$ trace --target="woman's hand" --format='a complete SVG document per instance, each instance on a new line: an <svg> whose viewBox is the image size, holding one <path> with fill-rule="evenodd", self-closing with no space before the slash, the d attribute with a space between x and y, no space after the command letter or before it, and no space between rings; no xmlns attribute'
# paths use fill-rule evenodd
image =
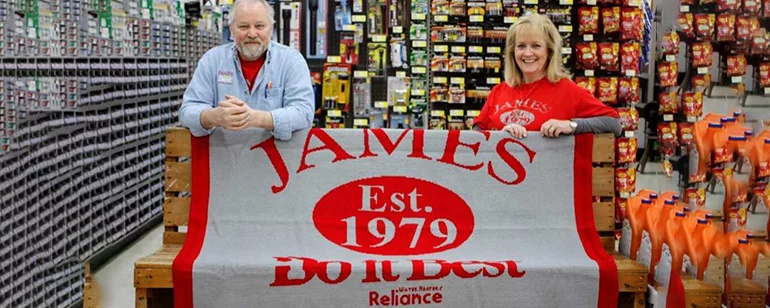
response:
<svg viewBox="0 0 770 308"><path fill-rule="evenodd" d="M543 136L547 137L556 138L563 134L572 134L574 131L570 124L570 121L566 120L559 120L551 119L542 124L540 132Z"/></svg>
<svg viewBox="0 0 770 308"><path fill-rule="evenodd" d="M526 138L527 130L522 126L518 124L508 124L501 130L504 131L509 132L513 137L519 139Z"/></svg>

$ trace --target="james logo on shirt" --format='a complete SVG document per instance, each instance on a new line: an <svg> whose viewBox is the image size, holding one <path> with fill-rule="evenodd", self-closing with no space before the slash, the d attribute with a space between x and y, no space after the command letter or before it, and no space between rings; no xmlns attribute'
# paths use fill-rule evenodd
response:
<svg viewBox="0 0 770 308"><path fill-rule="evenodd" d="M536 116L532 111L538 112L542 114L547 113L551 107L544 103L529 99L524 100L516 100L514 103L506 102L497 106L495 112L498 113L502 110L513 109L511 110L500 113L500 122L506 124L517 124L522 126L526 126L534 121Z"/></svg>

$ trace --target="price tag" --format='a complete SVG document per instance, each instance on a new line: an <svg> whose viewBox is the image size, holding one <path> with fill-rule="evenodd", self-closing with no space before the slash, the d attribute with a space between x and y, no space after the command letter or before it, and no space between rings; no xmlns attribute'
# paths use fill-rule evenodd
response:
<svg viewBox="0 0 770 308"><path fill-rule="evenodd" d="M585 70L584 73L585 76L589 77L593 77L595 74L594 70Z"/></svg>
<svg viewBox="0 0 770 308"><path fill-rule="evenodd" d="M674 120L674 116L671 114L665 114L663 117L664 121L665 121L669 122Z"/></svg>
<svg viewBox="0 0 770 308"><path fill-rule="evenodd" d="M354 71L354 77L357 78L364 78L368 77L368 72L366 71Z"/></svg>
<svg viewBox="0 0 770 308"><path fill-rule="evenodd" d="M355 32L357 28L358 27L354 24L350 24L352 25L343 25L342 30L345 31Z"/></svg>
<svg viewBox="0 0 770 308"><path fill-rule="evenodd" d="M358 118L360 119L354 119L354 125L357 126L368 126L369 124L368 119L362 118Z"/></svg>
<svg viewBox="0 0 770 308"><path fill-rule="evenodd" d="M437 52L448 52L449 48L447 45L435 45L434 47L434 51Z"/></svg>
<svg viewBox="0 0 770 308"><path fill-rule="evenodd" d="M403 33L403 27L401 26L396 26L392 28L392 32L398 34Z"/></svg>
<svg viewBox="0 0 770 308"><path fill-rule="evenodd" d="M327 56L327 62L330 63L340 63L341 61L341 57L339 56Z"/></svg>
<svg viewBox="0 0 770 308"><path fill-rule="evenodd" d="M411 93L412 96L425 96L425 90L419 89L417 90L413 90Z"/></svg>
<svg viewBox="0 0 770 308"><path fill-rule="evenodd" d="M484 22L484 16L482 15L470 15L469 18L470 22Z"/></svg>
<svg viewBox="0 0 770 308"><path fill-rule="evenodd" d="M479 110L468 110L467 113L468 116L471 117L475 117L479 116L480 112Z"/></svg>
<svg viewBox="0 0 770 308"><path fill-rule="evenodd" d="M412 73L415 74L423 74L427 73L427 68L425 67L412 67Z"/></svg>
<svg viewBox="0 0 770 308"><path fill-rule="evenodd" d="M770 87L766 88L764 88L764 94L766 95L770 95Z"/></svg>
<svg viewBox="0 0 770 308"><path fill-rule="evenodd" d="M374 107L377 108L387 108L388 106L388 105L387 101L375 101L374 103Z"/></svg>
<svg viewBox="0 0 770 308"><path fill-rule="evenodd" d="M626 199L630 196L630 193L628 192L622 192L619 194L621 198Z"/></svg>
<svg viewBox="0 0 770 308"><path fill-rule="evenodd" d="M666 62L676 62L676 56L674 55L666 55Z"/></svg>
<svg viewBox="0 0 770 308"><path fill-rule="evenodd" d="M394 112L402 113L406 113L407 111L407 107L405 106L394 106L393 109Z"/></svg>
<svg viewBox="0 0 770 308"><path fill-rule="evenodd" d="M479 46L469 46L468 48L470 53L483 53L483 47Z"/></svg>
<svg viewBox="0 0 770 308"><path fill-rule="evenodd" d="M538 0L525 0L524 3L527 4L532 4L536 5L538 4Z"/></svg>
<svg viewBox="0 0 770 308"><path fill-rule="evenodd" d="M447 22L448 20L448 16L446 15L435 15L434 17L434 21L439 22Z"/></svg>
<svg viewBox="0 0 770 308"><path fill-rule="evenodd" d="M681 5L680 8L680 12L685 13L690 12L690 9L688 5Z"/></svg>
<svg viewBox="0 0 770 308"><path fill-rule="evenodd" d="M495 46L488 46L487 49L487 53L490 53L497 54L501 53L501 47Z"/></svg>
<svg viewBox="0 0 770 308"><path fill-rule="evenodd" d="M572 32L573 30L573 29L572 25L559 25L558 30L560 32Z"/></svg>
<svg viewBox="0 0 770 308"><path fill-rule="evenodd" d="M560 5L573 5L573 1L571 0L561 0L559 1Z"/></svg>
<svg viewBox="0 0 770 308"><path fill-rule="evenodd" d="M597 0L588 0L587 3L588 5L592 5L593 6L597 5Z"/></svg>
<svg viewBox="0 0 770 308"><path fill-rule="evenodd" d="M741 83L742 81L742 76L733 76L731 79L732 82L735 83Z"/></svg>
<svg viewBox="0 0 770 308"><path fill-rule="evenodd" d="M422 13L413 13L411 16L411 20L425 20L426 18L426 14Z"/></svg>
<svg viewBox="0 0 770 308"><path fill-rule="evenodd" d="M366 15L352 15L351 18L353 22L358 22L363 23L361 22L366 22Z"/></svg>
<svg viewBox="0 0 770 308"><path fill-rule="evenodd" d="M339 110L328 110L327 112L327 116L332 117L341 117L341 111Z"/></svg>
<svg viewBox="0 0 770 308"><path fill-rule="evenodd" d="M562 54L572 54L572 49L568 47L562 47Z"/></svg>
<svg viewBox="0 0 770 308"><path fill-rule="evenodd" d="M416 41L412 41L412 46L416 48L423 48L427 47L427 41L423 40L414 40Z"/></svg>
<svg viewBox="0 0 770 308"><path fill-rule="evenodd" d="M446 84L447 82L447 78L445 77L436 76L438 77L433 77L433 83L438 84Z"/></svg>
<svg viewBox="0 0 770 308"><path fill-rule="evenodd" d="M395 75L396 75L397 78L405 78L406 76L406 72L404 71L396 71Z"/></svg>
<svg viewBox="0 0 770 308"><path fill-rule="evenodd" d="M465 50L465 46L452 46L451 48L451 52L456 53L465 53L466 49Z"/></svg>
<svg viewBox="0 0 770 308"><path fill-rule="evenodd" d="M464 116L464 110L458 109L454 109L450 110L450 116Z"/></svg>
<svg viewBox="0 0 770 308"><path fill-rule="evenodd" d="M442 110L431 110L431 116L436 117L441 117L445 115L445 112Z"/></svg>
<svg viewBox="0 0 770 308"><path fill-rule="evenodd" d="M708 71L708 67L700 67L697 69L697 73L700 74L706 74L710 71Z"/></svg>
<svg viewBox="0 0 770 308"><path fill-rule="evenodd" d="M372 37L371 37L373 42L386 42L387 38L386 35L372 35Z"/></svg>
<svg viewBox="0 0 770 308"><path fill-rule="evenodd" d="M633 138L634 136L634 131L626 131L625 133L624 131L624 136L627 138Z"/></svg>
<svg viewBox="0 0 770 308"><path fill-rule="evenodd" d="M452 84L456 84L460 85L464 84L464 77L451 77L450 82Z"/></svg>
<svg viewBox="0 0 770 308"><path fill-rule="evenodd" d="M487 81L487 84L499 84L501 80L500 78L496 77L488 77L486 81Z"/></svg>
<svg viewBox="0 0 770 308"><path fill-rule="evenodd" d="M512 24L516 22L518 18L513 16L505 16L504 19L504 23L507 24Z"/></svg>
<svg viewBox="0 0 770 308"><path fill-rule="evenodd" d="M590 42L594 40L594 38L593 34L586 34L583 36L583 40L589 42Z"/></svg>
<svg viewBox="0 0 770 308"><path fill-rule="evenodd" d="M636 71L632 70L626 70L625 73L626 76L629 77L635 77L636 75Z"/></svg>
<svg viewBox="0 0 770 308"><path fill-rule="evenodd" d="M640 7L641 5L641 1L639 0L630 0L628 5L632 7Z"/></svg>
<svg viewBox="0 0 770 308"><path fill-rule="evenodd" d="M695 116L687 116L687 122L694 123L697 121L697 117Z"/></svg>

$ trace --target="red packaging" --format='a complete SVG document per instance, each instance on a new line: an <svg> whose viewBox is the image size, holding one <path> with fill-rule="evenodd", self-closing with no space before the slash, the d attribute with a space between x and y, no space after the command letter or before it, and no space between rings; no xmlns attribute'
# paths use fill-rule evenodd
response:
<svg viewBox="0 0 770 308"><path fill-rule="evenodd" d="M637 138L618 138L615 140L616 150L617 156L616 163L620 164L627 163L631 163L636 161L637 147Z"/></svg>
<svg viewBox="0 0 770 308"><path fill-rule="evenodd" d="M759 26L759 21L755 18L750 18L743 16L739 16L736 21L735 27L736 31L735 36L737 40L742 41L750 40L752 38L752 34L756 34Z"/></svg>
<svg viewBox="0 0 770 308"><path fill-rule="evenodd" d="M634 71L633 75L636 76L639 69L639 64L641 53L640 45L636 42L627 42L623 44L621 50L621 70L624 74L629 75L628 71Z"/></svg>
<svg viewBox="0 0 770 308"><path fill-rule="evenodd" d="M758 68L759 76L759 81L760 87L770 87L770 62L764 62L759 64Z"/></svg>
<svg viewBox="0 0 770 308"><path fill-rule="evenodd" d="M683 123L679 123L678 126L678 132L679 140L680 144L686 146L692 144L693 140L693 132L694 124L692 123L685 122Z"/></svg>
<svg viewBox="0 0 770 308"><path fill-rule="evenodd" d="M597 78L598 87L597 92L598 100L606 104L613 105L617 104L618 88L618 77L604 77L602 78Z"/></svg>
<svg viewBox="0 0 770 308"><path fill-rule="evenodd" d="M661 42L661 50L664 55L677 55L679 52L680 38L676 31L672 31L664 34L663 38Z"/></svg>
<svg viewBox="0 0 770 308"><path fill-rule="evenodd" d="M695 38L694 22L693 13L680 13L678 17L678 28L686 37L691 38Z"/></svg>
<svg viewBox="0 0 770 308"><path fill-rule="evenodd" d="M682 5L692 5L696 4L696 0L681 0L680 3Z"/></svg>
<svg viewBox="0 0 770 308"><path fill-rule="evenodd" d="M642 40L643 36L643 32L642 17L641 10L637 8L630 8L624 7L621 11L621 40Z"/></svg>
<svg viewBox="0 0 770 308"><path fill-rule="evenodd" d="M598 51L597 43L593 42L585 42L576 44L577 57L578 65L578 69L587 69L591 70L599 68Z"/></svg>
<svg viewBox="0 0 770 308"><path fill-rule="evenodd" d="M761 55L770 54L770 33L767 33L765 29L761 29L757 35L751 40L751 53L757 55Z"/></svg>
<svg viewBox="0 0 770 308"><path fill-rule="evenodd" d="M770 177L770 163L768 162L760 162L758 168L758 172L757 177Z"/></svg>
<svg viewBox="0 0 770 308"><path fill-rule="evenodd" d="M717 5L718 11L725 12L735 12L739 9L741 2L740 0L717 0Z"/></svg>
<svg viewBox="0 0 770 308"><path fill-rule="evenodd" d="M596 90L596 79L593 77L584 77L580 76L582 77L576 77L575 80L576 84L581 87L585 89L593 96L595 96Z"/></svg>
<svg viewBox="0 0 770 308"><path fill-rule="evenodd" d="M623 131L635 131L638 129L639 119L639 115L637 110L633 107L625 107L619 108L617 110Z"/></svg>
<svg viewBox="0 0 770 308"><path fill-rule="evenodd" d="M618 101L622 103L630 103L634 104L640 102L639 85L639 78L626 78L624 77L619 79Z"/></svg>
<svg viewBox="0 0 770 308"><path fill-rule="evenodd" d="M760 9L761 5L760 0L744 0L743 5L743 13L752 16L758 16L760 13Z"/></svg>
<svg viewBox="0 0 770 308"><path fill-rule="evenodd" d="M764 12L763 13L764 17L770 17L770 0L764 0L763 3Z"/></svg>
<svg viewBox="0 0 770 308"><path fill-rule="evenodd" d="M595 6L587 6L585 7L581 7L578 9L579 23L579 34L599 34L599 8Z"/></svg>
<svg viewBox="0 0 770 308"><path fill-rule="evenodd" d="M676 92L663 92L659 94L659 114L674 114L678 113L679 109L679 105L677 100L677 96Z"/></svg>
<svg viewBox="0 0 770 308"><path fill-rule="evenodd" d="M597 3L599 3L607 5L612 5L619 4L623 1L621 0L598 0Z"/></svg>
<svg viewBox="0 0 770 308"><path fill-rule="evenodd" d="M615 179L616 191L622 195L630 195L636 191L636 179L635 168L617 168L615 172Z"/></svg>
<svg viewBox="0 0 770 308"><path fill-rule="evenodd" d="M659 152L662 156L673 156L675 153L675 149L678 145L677 134L677 122L662 122L658 123L657 132L658 130Z"/></svg>
<svg viewBox="0 0 770 308"><path fill-rule="evenodd" d="M692 78L692 83L694 91L703 93L705 91L710 87L711 83L711 76L710 74L706 74L704 75L694 75Z"/></svg>
<svg viewBox="0 0 770 308"><path fill-rule="evenodd" d="M700 4L703 5L713 3L715 3L716 0L700 0Z"/></svg>
<svg viewBox="0 0 770 308"><path fill-rule="evenodd" d="M728 76L745 76L747 68L747 64L746 59L744 55L729 55L727 58L727 72Z"/></svg>
<svg viewBox="0 0 770 308"><path fill-rule="evenodd" d="M709 67L712 65L713 53L713 48L710 42L696 42L692 44L692 59L694 67Z"/></svg>
<svg viewBox="0 0 770 308"><path fill-rule="evenodd" d="M662 62L658 64L658 74L660 81L660 87L672 87L677 86L678 66L677 62Z"/></svg>
<svg viewBox="0 0 770 308"><path fill-rule="evenodd" d="M736 23L735 15L727 14L722 14L717 17L717 41L735 41L735 21Z"/></svg>
<svg viewBox="0 0 770 308"><path fill-rule="evenodd" d="M696 119L702 115L703 111L703 92L685 92L682 99L683 101L684 113L688 120Z"/></svg>
<svg viewBox="0 0 770 308"><path fill-rule="evenodd" d="M601 70L614 71L618 71L619 64L618 66L619 58L618 60L619 52L619 43L615 42L613 43L609 42L605 43L598 43L600 66Z"/></svg>
<svg viewBox="0 0 770 308"><path fill-rule="evenodd" d="M695 33L698 38L706 40L711 40L714 36L714 27L716 19L715 14L694 14L694 23Z"/></svg>
<svg viewBox="0 0 770 308"><path fill-rule="evenodd" d="M602 17L603 31L605 34L614 33L620 31L620 7L606 7L601 10Z"/></svg>

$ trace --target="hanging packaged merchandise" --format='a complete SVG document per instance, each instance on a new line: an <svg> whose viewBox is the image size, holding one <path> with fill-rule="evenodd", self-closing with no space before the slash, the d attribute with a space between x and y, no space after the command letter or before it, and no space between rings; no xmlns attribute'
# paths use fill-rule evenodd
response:
<svg viewBox="0 0 770 308"><path fill-rule="evenodd" d="M682 32L687 38L695 38L694 18L692 13L680 13L678 16L678 30Z"/></svg>
<svg viewBox="0 0 770 308"><path fill-rule="evenodd" d="M431 88L430 93L430 102L434 103L439 102L447 103L449 98L448 97L448 89L449 88L444 85L435 85Z"/></svg>
<svg viewBox="0 0 770 308"><path fill-rule="evenodd" d="M390 56L392 68L408 68L408 58L406 44L406 40L399 38L392 38L390 42L391 58Z"/></svg>
<svg viewBox="0 0 770 308"><path fill-rule="evenodd" d="M635 168L617 168L615 172L615 191L623 195L630 195L636 191L636 173Z"/></svg>
<svg viewBox="0 0 770 308"><path fill-rule="evenodd" d="M467 70L471 73L482 73L484 70L484 59L480 56L469 56L467 60L466 65Z"/></svg>
<svg viewBox="0 0 770 308"><path fill-rule="evenodd" d="M357 65L359 61L358 47L359 45L355 38L353 34L346 34L341 37L340 42L340 56L342 63Z"/></svg>
<svg viewBox="0 0 770 308"><path fill-rule="evenodd" d="M691 81L693 88L694 91L703 93L704 92L710 87L711 83L711 75L709 74L705 74L703 75L693 75Z"/></svg>
<svg viewBox="0 0 770 308"><path fill-rule="evenodd" d="M660 87L672 87L677 86L678 70L678 66L677 62L662 62L658 64L658 74L660 82Z"/></svg>
<svg viewBox="0 0 770 308"><path fill-rule="evenodd" d="M308 34L306 48L306 54L308 59L324 59L327 55L327 23L326 19L328 10L328 1L312 0L308 0L308 12L306 22L306 33Z"/></svg>
<svg viewBox="0 0 770 308"><path fill-rule="evenodd" d="M733 76L742 76L746 75L747 69L747 61L745 55L739 54L741 55L731 55L727 56L727 75L732 77Z"/></svg>
<svg viewBox="0 0 770 308"><path fill-rule="evenodd" d="M678 146L678 142L677 137L678 137L677 124L676 122L662 122L658 124L657 128L658 140L658 149L661 156L667 157L674 156L676 151L676 146Z"/></svg>
<svg viewBox="0 0 770 308"><path fill-rule="evenodd" d="M465 104L465 91L464 84L452 84L449 89L449 103L452 104Z"/></svg>
<svg viewBox="0 0 770 308"><path fill-rule="evenodd" d="M680 38L677 32L671 31L665 34L664 34L663 38L661 42L661 52L665 55L678 55L679 53Z"/></svg>
<svg viewBox="0 0 770 308"><path fill-rule="evenodd" d="M615 143L617 156L616 163L619 164L632 163L636 161L637 147L637 138L617 138Z"/></svg>
<svg viewBox="0 0 770 308"><path fill-rule="evenodd" d="M694 67L711 67L713 59L713 48L710 42L694 42L692 45L692 59Z"/></svg>
<svg viewBox="0 0 770 308"><path fill-rule="evenodd" d="M615 42L604 42L598 44L598 46L600 57L600 69L608 71L619 71L619 52L620 47L619 43Z"/></svg>
<svg viewBox="0 0 770 308"><path fill-rule="evenodd" d="M347 113L349 106L348 101L350 88L351 66L348 64L344 64L324 63L323 84L323 88L322 92L324 103L324 109L339 110Z"/></svg>
<svg viewBox="0 0 770 308"><path fill-rule="evenodd" d="M485 73L494 74L498 74L502 72L502 62L499 56L485 56L484 59L484 63L485 69L488 71Z"/></svg>
<svg viewBox="0 0 770 308"><path fill-rule="evenodd" d="M470 16L482 16L481 21L477 20L471 20L471 22L483 22L483 16L486 15L486 6L484 2L470 2L466 5L468 6L467 11L467 15Z"/></svg>
<svg viewBox="0 0 770 308"><path fill-rule="evenodd" d="M635 42L627 42L623 44L621 50L621 70L625 76L637 76L639 72L641 51L639 43Z"/></svg>
<svg viewBox="0 0 770 308"><path fill-rule="evenodd" d="M450 11L449 15L452 16L464 16L468 15L466 12L466 4L464 0L451 0L449 6L450 4Z"/></svg>
<svg viewBox="0 0 770 308"><path fill-rule="evenodd" d="M760 13L761 4L761 0L744 0L743 3L743 13L749 16L758 16Z"/></svg>
<svg viewBox="0 0 770 308"><path fill-rule="evenodd" d="M460 72L462 73L466 71L466 59L464 56L460 55L452 55L448 63L450 73L451 72L456 72L454 73Z"/></svg>
<svg viewBox="0 0 770 308"><path fill-rule="evenodd" d="M409 29L410 33L410 39L414 41L415 40L427 40L428 34L427 27L425 24L417 23L412 23Z"/></svg>
<svg viewBox="0 0 770 308"><path fill-rule="evenodd" d="M764 8L763 12L763 16L767 18L770 18L770 0L764 0L763 3L763 8Z"/></svg>
<svg viewBox="0 0 770 308"><path fill-rule="evenodd" d="M682 100L683 100L684 114L688 121L689 122L695 122L688 120L696 119L702 115L703 111L703 92L684 92Z"/></svg>
<svg viewBox="0 0 770 308"><path fill-rule="evenodd" d="M474 89L468 89L466 92L466 103L473 104L484 104L491 91L491 86L481 86L477 85Z"/></svg>
<svg viewBox="0 0 770 308"><path fill-rule="evenodd" d="M619 78L618 101L621 103L637 104L640 100L640 92L639 79L634 77L630 78L624 77Z"/></svg>
<svg viewBox="0 0 770 308"><path fill-rule="evenodd" d="M682 146L688 146L692 144L693 142L693 134L694 124L688 122L678 123L678 133L679 141Z"/></svg>
<svg viewBox="0 0 770 308"><path fill-rule="evenodd" d="M409 78L406 78L389 76L387 79L387 89L388 93L387 100L389 106L394 106L393 111L400 113L407 113L407 107L409 104L410 93L410 89Z"/></svg>
<svg viewBox="0 0 770 308"><path fill-rule="evenodd" d="M475 118L479 116L480 112L480 110L468 110L466 111L465 124L465 129L468 130L472 130L473 126L473 122Z"/></svg>
<svg viewBox="0 0 770 308"><path fill-rule="evenodd" d="M355 78L353 86L353 105L354 115L357 117L363 117L368 116L372 113L371 92L371 83L366 81L369 78Z"/></svg>
<svg viewBox="0 0 770 308"><path fill-rule="evenodd" d="M635 107L625 107L617 109L621 125L623 131L635 131L638 129L639 121L639 114Z"/></svg>
<svg viewBox="0 0 770 308"><path fill-rule="evenodd" d="M447 129L447 125L445 111L443 110L437 110L435 109L430 111L430 116L429 129L441 130L445 130Z"/></svg>
<svg viewBox="0 0 770 308"><path fill-rule="evenodd" d="M766 29L760 29L756 35L755 35L751 41L751 54L758 55L770 55L770 32L767 32Z"/></svg>
<svg viewBox="0 0 770 308"><path fill-rule="evenodd" d="M367 33L371 36L372 35L377 35L386 34L387 28L385 25L385 13L386 7L385 3L380 2L375 0L369 0L368 3L367 29Z"/></svg>
<svg viewBox="0 0 770 308"><path fill-rule="evenodd" d="M411 54L409 55L410 59L410 65L413 67L417 66L422 67L426 67L426 69L429 65L428 54L426 50L413 49Z"/></svg>
<svg viewBox="0 0 770 308"><path fill-rule="evenodd" d="M677 99L677 92L663 92L658 94L659 114L675 114L679 112L679 105Z"/></svg>
<svg viewBox="0 0 770 308"><path fill-rule="evenodd" d="M770 62L764 62L759 64L758 68L759 78L759 83L760 87L770 87Z"/></svg>
<svg viewBox="0 0 770 308"><path fill-rule="evenodd" d="M722 14L717 17L717 41L735 41L735 24L736 22L735 15L727 14Z"/></svg>
<svg viewBox="0 0 770 308"><path fill-rule="evenodd" d="M335 25L335 31L342 31L347 26L352 25L352 14L351 9L348 5L348 1L344 0L335 0L335 11L334 15Z"/></svg>
<svg viewBox="0 0 770 308"><path fill-rule="evenodd" d="M640 9L636 8L632 8L624 7L621 11L621 40L625 41L630 40L637 40L641 41L643 38L643 29L642 14Z"/></svg>
<svg viewBox="0 0 770 308"><path fill-rule="evenodd" d="M696 4L696 0L681 0L680 3L682 5L694 5Z"/></svg>
<svg viewBox="0 0 770 308"><path fill-rule="evenodd" d="M717 10L720 12L735 12L739 11L741 0L717 0Z"/></svg>
<svg viewBox="0 0 770 308"><path fill-rule="evenodd" d="M700 5L704 5L714 3L717 1L715 0L700 0Z"/></svg>
<svg viewBox="0 0 770 308"><path fill-rule="evenodd" d="M465 127L465 118L464 114L465 114L464 110L460 109L449 109L449 115L447 123L448 127L448 130L463 130Z"/></svg>
<svg viewBox="0 0 770 308"><path fill-rule="evenodd" d="M576 44L577 53L578 69L591 70L599 68L598 51L597 43L593 42L585 42Z"/></svg>
<svg viewBox="0 0 770 308"><path fill-rule="evenodd" d="M603 33L606 34L617 33L620 29L620 7L606 7L602 9L602 17Z"/></svg>
<svg viewBox="0 0 770 308"><path fill-rule="evenodd" d="M300 41L301 35L300 26L302 10L302 6L300 2L281 2L277 22L280 34L277 39L282 44L293 48L300 51Z"/></svg>
<svg viewBox="0 0 770 308"><path fill-rule="evenodd" d="M387 43L375 43L371 42L367 43L368 59L367 70L373 73L377 76L384 76L385 71L385 67L387 59L386 55L387 53Z"/></svg>
<svg viewBox="0 0 770 308"><path fill-rule="evenodd" d="M388 0L389 23L388 25L391 29L394 27L402 27L406 26L404 21L405 9L404 0Z"/></svg>
<svg viewBox="0 0 770 308"><path fill-rule="evenodd" d="M579 76L575 78L575 80L576 84L582 88L586 89L592 96L595 96L596 90L596 78L592 77L585 77Z"/></svg>
<svg viewBox="0 0 770 308"><path fill-rule="evenodd" d="M694 25L696 37L703 40L709 40L713 39L715 30L714 27L716 19L715 14L694 14Z"/></svg>
<svg viewBox="0 0 770 308"><path fill-rule="evenodd" d="M484 42L484 31L483 27L479 26L468 26L467 29L467 39L468 43L475 44L483 44Z"/></svg>
<svg viewBox="0 0 770 308"><path fill-rule="evenodd" d="M581 7L578 9L579 23L579 34L599 34L599 8L595 6L587 6L585 7Z"/></svg>
<svg viewBox="0 0 770 308"><path fill-rule="evenodd" d="M618 77L602 77L597 79L598 86L597 91L598 100L603 103L611 105L616 105L618 96Z"/></svg>
<svg viewBox="0 0 770 308"><path fill-rule="evenodd" d="M757 18L750 18L743 16L738 16L735 24L736 34L735 36L737 40L742 41L747 41L751 39L755 33L758 33L759 27L759 22Z"/></svg>
<svg viewBox="0 0 770 308"><path fill-rule="evenodd" d="M431 42L441 42L462 43L466 42L466 38L467 28L463 26L449 25L443 26L433 26L431 29Z"/></svg>
<svg viewBox="0 0 770 308"><path fill-rule="evenodd" d="M434 55L432 59L431 60L431 71L436 72L449 72L449 60L446 55L441 54L443 55Z"/></svg>

